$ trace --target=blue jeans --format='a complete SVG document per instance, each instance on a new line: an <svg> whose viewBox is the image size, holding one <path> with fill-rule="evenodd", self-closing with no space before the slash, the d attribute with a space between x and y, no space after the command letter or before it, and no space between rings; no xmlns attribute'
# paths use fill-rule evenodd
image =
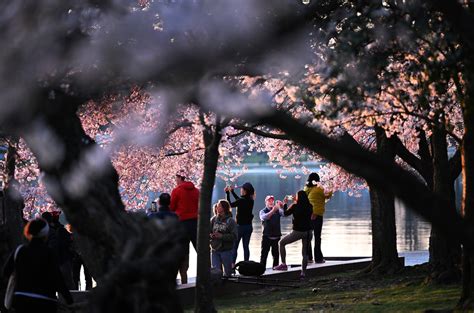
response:
<svg viewBox="0 0 474 313"><path fill-rule="evenodd" d="M211 264L212 268L217 268L221 270L223 269L224 276L231 276L232 268L232 250L222 251L216 251L212 250L211 253Z"/></svg>
<svg viewBox="0 0 474 313"><path fill-rule="evenodd" d="M238 235L237 239L234 243L233 250L233 263L235 263L237 258L237 252L240 241L242 238L243 243L244 255L244 260L248 262L250 255L249 244L251 235L253 231L253 228L251 224L247 224L249 225L237 225Z"/></svg>

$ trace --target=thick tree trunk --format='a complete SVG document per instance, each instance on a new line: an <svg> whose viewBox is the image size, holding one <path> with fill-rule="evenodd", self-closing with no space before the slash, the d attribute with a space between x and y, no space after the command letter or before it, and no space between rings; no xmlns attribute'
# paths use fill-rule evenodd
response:
<svg viewBox="0 0 474 313"><path fill-rule="evenodd" d="M200 198L198 228L198 252L197 275L195 295L195 312L216 312L213 302L212 285L210 271L210 248L209 246L210 222L212 206L212 193L215 181L215 177L218 163L219 153L218 149L222 137L219 127L214 132L210 127L206 127L203 134L205 146L206 146L204 160L204 170Z"/></svg>
<svg viewBox="0 0 474 313"><path fill-rule="evenodd" d="M371 264L365 271L375 274L379 274L394 273L400 270L402 266L398 258L398 254L396 244L396 238L395 215L394 197L392 193L382 191L374 186L369 186L370 190L371 211L372 229L372 260Z"/></svg>
<svg viewBox="0 0 474 313"><path fill-rule="evenodd" d="M75 111L80 103L71 103L71 99L58 92L54 97L47 97L32 129L22 129L26 141L38 160L40 168L44 174L44 182L50 195L63 211L76 232L78 245L85 262L98 283L90 299L90 312L177 312L182 311L176 292L176 278L179 262L183 255L183 248L181 242L183 234L176 225L166 224L162 225L144 217L125 213L118 189L118 176L108 157L99 152L99 147L85 133ZM48 142L41 141L47 133Z"/></svg>
<svg viewBox="0 0 474 313"><path fill-rule="evenodd" d="M394 273L401 269L401 263L399 262L396 241L395 210L393 192L385 191L369 183L371 206L372 234L372 260L371 264L365 271L376 274ZM394 162L395 154L394 148L391 144L390 140L387 138L383 129L376 127L377 154L381 157L390 162Z"/></svg>
<svg viewBox="0 0 474 313"><path fill-rule="evenodd" d="M431 273L430 278L439 283L447 283L459 280L461 276L460 268L461 254L461 247L459 243L450 239L439 231L436 227L432 227L431 231L429 252L430 250L430 257L429 261L431 269ZM433 129L433 134L431 140L433 160L433 191L438 194L445 196L447 201L452 204L452 208L439 207L439 203L435 203L438 207L435 209L442 210L455 210L455 204L454 185L451 176L448 159L446 136L444 125L441 124Z"/></svg>
<svg viewBox="0 0 474 313"><path fill-rule="evenodd" d="M43 105L48 109L38 119L43 123L30 130L26 129L23 137L30 148L37 158L40 168L44 174L43 180L50 195L66 215L67 219L75 229L78 246L91 273L96 279L100 279L115 263L119 257L118 253L125 244L132 232L136 232L135 227L130 227L118 190L118 175L108 159L98 160L101 156L97 152L98 147L92 139L86 135L78 118L75 113L77 105L67 104L68 98L61 99L61 95L57 94L54 102L49 101ZM41 132L48 133L51 137L50 142L46 143L40 141ZM57 159L51 159L51 155L56 155ZM95 165L91 162L102 162Z"/></svg>
<svg viewBox="0 0 474 313"><path fill-rule="evenodd" d="M425 132L421 129L419 131L418 157L410 152L397 137L393 137L398 157L400 157L417 171L423 178L430 189L439 194L445 197L450 206L444 207L440 206L438 202L435 202L436 210L453 210L454 215L456 212L454 198L454 181L461 171L460 158L459 149L450 161L448 161L446 135L443 122L438 125L434 126L433 133L431 137L431 151L430 151ZM450 239L436 227L432 227L430 239L430 257L431 271L429 279L438 282L449 282L460 278L459 266L460 260L460 246L459 241L455 241Z"/></svg>

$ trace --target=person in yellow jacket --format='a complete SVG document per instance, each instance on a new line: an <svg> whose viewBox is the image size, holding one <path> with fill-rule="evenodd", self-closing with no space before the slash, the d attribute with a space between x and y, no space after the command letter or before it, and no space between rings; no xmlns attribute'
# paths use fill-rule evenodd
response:
<svg viewBox="0 0 474 313"><path fill-rule="evenodd" d="M313 210L311 217L311 225L313 230L315 242L314 245L314 262L319 263L325 263L321 249L321 234L323 222L323 217L325 210L325 204L327 200L332 197L332 192L326 193L319 183L320 182L320 178L318 174L313 172L308 177L307 181L305 185L304 190L308 196L310 202L312 206ZM308 256L309 262L312 260L313 252L311 248L311 243L308 246Z"/></svg>

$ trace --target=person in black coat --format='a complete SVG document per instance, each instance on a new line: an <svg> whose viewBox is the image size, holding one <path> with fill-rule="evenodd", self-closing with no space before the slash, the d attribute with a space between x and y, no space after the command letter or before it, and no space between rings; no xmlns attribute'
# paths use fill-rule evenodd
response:
<svg viewBox="0 0 474 313"><path fill-rule="evenodd" d="M12 306L16 313L29 313L33 312L48 313L56 313L58 308L56 292L59 292L64 298L68 304L72 304L73 300L61 274L57 260L53 251L46 245L46 241L49 231L49 225L44 219L36 219L29 222L24 229L24 234L30 243L19 247L16 258L14 256L14 252L8 259L3 272L4 276L9 277L15 270L16 280Z"/></svg>
<svg viewBox="0 0 474 313"><path fill-rule="evenodd" d="M49 234L46 243L53 251L57 259L62 274L67 287L70 289L75 289L75 286L73 276L73 263L74 251L72 239L72 235L65 229L64 225L60 223L59 218L61 211L53 211L51 212L45 212L41 215L43 219L48 222L49 229Z"/></svg>
<svg viewBox="0 0 474 313"><path fill-rule="evenodd" d="M293 215L292 225L292 232L284 236L279 243L282 263L273 269L286 271L288 267L286 263L286 251L285 247L286 245L302 239L302 265L301 278L305 278L307 265L308 263L307 247L312 238L311 216L312 212L312 206L309 201L308 197L305 192L302 190L297 192L296 201L289 207L287 207L288 198L285 196L284 203L284 215L286 216Z"/></svg>
<svg viewBox="0 0 474 313"><path fill-rule="evenodd" d="M248 261L250 257L250 251L249 246L251 235L253 231L252 223L253 217L254 197L255 191L253 186L248 181L241 186L241 198L237 195L232 187L226 187L225 189L227 201L230 203L231 207L236 207L236 213L237 231L238 235L237 239L234 243L233 252L233 263L235 264L237 257L237 252L240 241L242 238L244 253L244 260ZM230 199L230 191L236 200L233 203Z"/></svg>

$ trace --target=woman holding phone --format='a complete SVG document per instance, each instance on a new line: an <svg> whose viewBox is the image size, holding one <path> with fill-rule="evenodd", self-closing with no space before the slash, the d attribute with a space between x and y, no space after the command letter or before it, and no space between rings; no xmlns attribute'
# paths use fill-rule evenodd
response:
<svg viewBox="0 0 474 313"><path fill-rule="evenodd" d="M236 213L237 231L238 235L237 239L234 243L233 252L233 263L235 264L237 257L237 251L241 238L243 242L244 260L248 261L250 257L250 251L249 246L251 235L253 231L252 222L254 216L253 213L255 190L251 183L247 182L241 186L241 196L239 197L235 192L233 187L226 187L224 191L226 192L226 198L231 207L236 207ZM235 200L233 203L230 199L230 192L234 196Z"/></svg>
<svg viewBox="0 0 474 313"><path fill-rule="evenodd" d="M315 240L314 245L314 261L317 263L325 263L321 249L321 237L323 222L323 216L325 212L325 204L328 199L332 197L332 192L325 192L325 191L320 184L320 176L316 173L311 173L308 177L307 181L305 185L304 189L312 206L311 225L313 232ZM308 245L308 251L307 251L310 261L313 255L311 247L311 240Z"/></svg>
<svg viewBox="0 0 474 313"><path fill-rule="evenodd" d="M280 254L282 263L274 268L274 270L279 270L286 271L288 268L286 262L286 245L302 239L302 270L299 278L305 278L307 265L308 261L307 248L308 243L311 241L312 235L311 221L312 207L306 194L303 190L299 190L296 195L295 202L288 207L289 196L285 196L283 209L285 216L293 215L292 225L293 223L292 231L281 239L279 244L280 246Z"/></svg>

